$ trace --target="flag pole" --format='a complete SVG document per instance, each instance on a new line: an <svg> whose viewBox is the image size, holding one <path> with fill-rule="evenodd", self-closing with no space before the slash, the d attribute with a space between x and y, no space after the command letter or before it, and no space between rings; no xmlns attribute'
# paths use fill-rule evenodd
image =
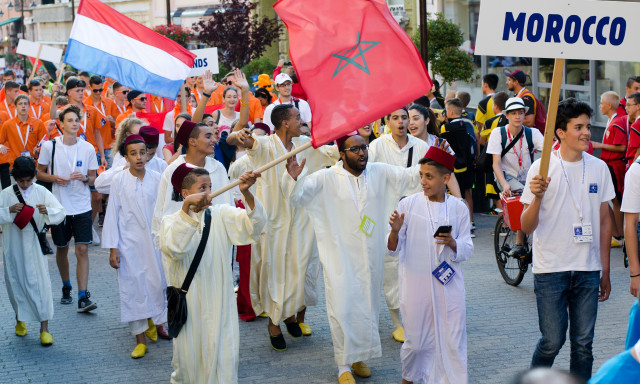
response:
<svg viewBox="0 0 640 384"><path fill-rule="evenodd" d="M38 50L36 55L34 64L32 66L32 70L28 80L27 84L31 82L33 79L35 75L36 69L36 67L38 63L42 48L42 44L39 44Z"/></svg>
<svg viewBox="0 0 640 384"><path fill-rule="evenodd" d="M545 128L543 147L540 166L539 173L546 181L548 174L551 152L552 152L553 139L555 131L556 119L564 68L565 59L561 58L555 58L554 67L551 87L549 99L549 105L547 113L547 118Z"/></svg>
<svg viewBox="0 0 640 384"><path fill-rule="evenodd" d="M260 167L253 172L257 172L261 173L288 159L309 148L313 146L311 141L299 147L298 147L284 155ZM228 191L237 186L242 182L238 178L231 183L222 188L218 189L209 196L212 198L214 198L223 193Z"/></svg>

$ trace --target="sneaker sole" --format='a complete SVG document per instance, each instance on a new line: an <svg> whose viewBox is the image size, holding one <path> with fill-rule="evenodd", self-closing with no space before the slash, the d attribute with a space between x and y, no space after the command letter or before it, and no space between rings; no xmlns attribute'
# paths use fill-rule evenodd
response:
<svg viewBox="0 0 640 384"><path fill-rule="evenodd" d="M97 304L96 303L92 303L90 306L83 308L78 308L77 311L79 313L85 313L93 310L97 308Z"/></svg>
<svg viewBox="0 0 640 384"><path fill-rule="evenodd" d="M68 300L62 299L60 301L61 304L72 304L73 302L73 300L71 299Z"/></svg>

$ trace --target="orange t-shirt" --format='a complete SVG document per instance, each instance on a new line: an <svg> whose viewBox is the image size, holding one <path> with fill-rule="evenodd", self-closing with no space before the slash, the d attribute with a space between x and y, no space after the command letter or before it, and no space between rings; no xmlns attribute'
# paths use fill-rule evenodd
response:
<svg viewBox="0 0 640 384"><path fill-rule="evenodd" d="M132 112L131 108L128 108L126 112L119 114L116 120L116 127L119 127L121 122L125 119L129 117L135 117L135 112ZM146 113L146 110L142 110L141 113Z"/></svg>
<svg viewBox="0 0 640 384"><path fill-rule="evenodd" d="M95 139L96 134L100 134L101 124L100 116L97 110L93 106L83 103L84 107L82 111L83 115L80 119L80 127L78 131L78 137L84 137L86 141L93 145L95 150L98 150Z"/></svg>
<svg viewBox="0 0 640 384"><path fill-rule="evenodd" d="M1 102L0 103L0 118L2 122L3 123L14 117L16 117L16 110L15 105L12 103L8 103L6 99Z"/></svg>
<svg viewBox="0 0 640 384"><path fill-rule="evenodd" d="M254 96L249 92L249 121L255 124L255 119L260 118L261 120L264 116L264 110L261 103L259 99ZM241 105L241 99L236 106L235 110L239 112Z"/></svg>
<svg viewBox="0 0 640 384"><path fill-rule="evenodd" d="M193 91L197 104L199 104L202 97L202 92L201 92L196 88L194 88ZM215 96L215 92L214 92L207 102L206 106L211 106L216 104L214 101Z"/></svg>
<svg viewBox="0 0 640 384"><path fill-rule="evenodd" d="M224 90L227 86L220 85L212 95L210 99L213 100L213 105L220 104L222 104Z"/></svg>
<svg viewBox="0 0 640 384"><path fill-rule="evenodd" d="M28 151L30 156L34 156L34 150L39 143L46 134L46 130L41 120L30 117L24 122L20 121L18 117L14 117L3 124L0 130L0 143L6 145L9 149L7 153L9 154L8 162L12 165L14 161L17 157L21 156L22 152Z"/></svg>
<svg viewBox="0 0 640 384"><path fill-rule="evenodd" d="M167 111L167 107L164 102L164 98L156 96L155 95L147 94L147 98L150 100L151 106L151 112L149 113L162 113Z"/></svg>
<svg viewBox="0 0 640 384"><path fill-rule="evenodd" d="M93 100L90 98L85 99L84 103L93 106L96 110L98 112L100 124L100 130L104 148L110 148L112 143L115 138L115 127L112 127L110 122L105 118L110 115L115 120L119 115L118 109L114 101L102 96L99 105L94 105Z"/></svg>
<svg viewBox="0 0 640 384"><path fill-rule="evenodd" d="M30 99L30 106L28 112L29 112L29 116L40 120L44 123L50 119L50 104L45 101L44 96L38 103L34 102Z"/></svg>

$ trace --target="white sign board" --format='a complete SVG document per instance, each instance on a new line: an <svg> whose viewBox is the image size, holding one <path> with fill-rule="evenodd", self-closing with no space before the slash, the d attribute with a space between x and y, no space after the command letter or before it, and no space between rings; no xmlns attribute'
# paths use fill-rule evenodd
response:
<svg viewBox="0 0 640 384"><path fill-rule="evenodd" d="M6 67L6 63L5 58L0 58L0 69L1 69Z"/></svg>
<svg viewBox="0 0 640 384"><path fill-rule="evenodd" d="M567 1L545 0L511 0L507 2L500 0L481 0L475 54L480 55L576 59L599 60L640 61L640 51L638 47L638 36L640 36L640 25L637 21L637 16L640 12L640 3L629 2L571 0Z"/></svg>
<svg viewBox="0 0 640 384"><path fill-rule="evenodd" d="M196 76L200 76L204 74L205 70L210 70L214 74L219 73L218 58L217 48L207 48L205 49L192 50L191 52L197 55L193 65L192 70L189 75L191 77Z"/></svg>
<svg viewBox="0 0 640 384"><path fill-rule="evenodd" d="M42 44L42 48L40 52L39 59L57 64L61 62L63 50ZM38 56L38 50L41 44L36 42L22 39L19 42L16 52L18 54L27 56L35 58Z"/></svg>

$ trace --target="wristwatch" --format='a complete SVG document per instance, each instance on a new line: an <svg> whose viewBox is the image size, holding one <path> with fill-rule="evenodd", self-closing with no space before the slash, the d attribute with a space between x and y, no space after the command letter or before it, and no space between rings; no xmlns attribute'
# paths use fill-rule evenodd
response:
<svg viewBox="0 0 640 384"><path fill-rule="evenodd" d="M90 181L90 177L87 175L85 180L84 181L85 184L89 182Z"/></svg>

